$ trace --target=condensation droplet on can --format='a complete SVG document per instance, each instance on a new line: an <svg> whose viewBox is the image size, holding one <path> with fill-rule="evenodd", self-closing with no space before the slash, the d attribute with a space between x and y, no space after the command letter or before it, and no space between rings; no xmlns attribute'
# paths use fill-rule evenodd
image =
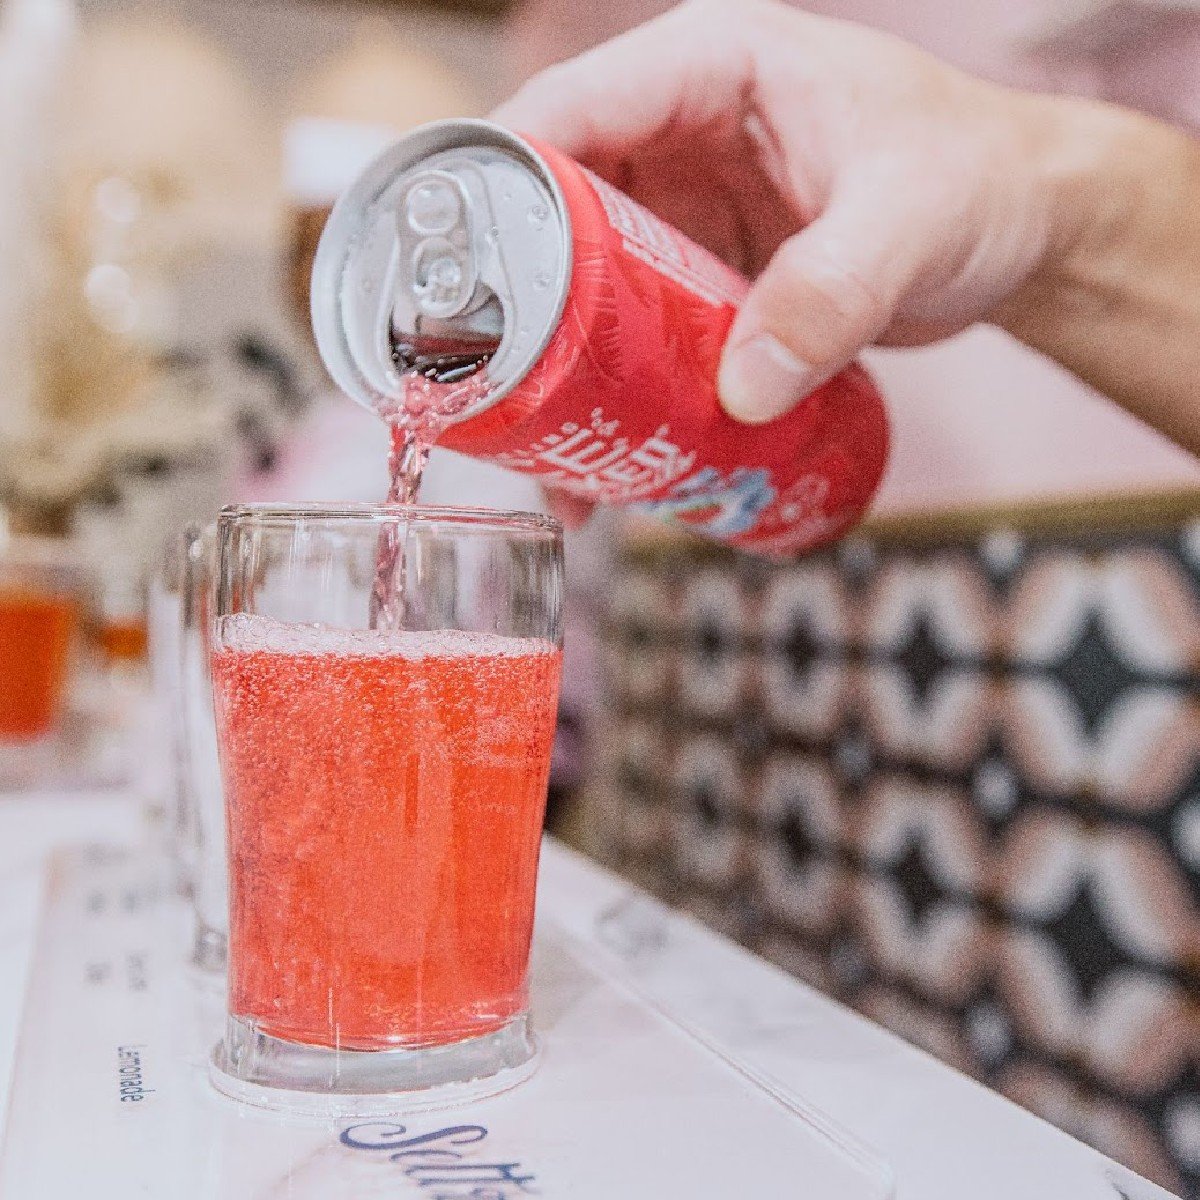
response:
<svg viewBox="0 0 1200 1200"><path fill-rule="evenodd" d="M528 220L532 226L539 227L545 223L549 216L549 212L545 205L535 204L528 211Z"/></svg>
<svg viewBox="0 0 1200 1200"><path fill-rule="evenodd" d="M551 283L551 277L544 271L537 271L532 278L532 284L535 289L541 291L549 287Z"/></svg>
<svg viewBox="0 0 1200 1200"><path fill-rule="evenodd" d="M499 241L500 231L498 226L492 225L487 231L486 237L488 242L494 245Z"/></svg>

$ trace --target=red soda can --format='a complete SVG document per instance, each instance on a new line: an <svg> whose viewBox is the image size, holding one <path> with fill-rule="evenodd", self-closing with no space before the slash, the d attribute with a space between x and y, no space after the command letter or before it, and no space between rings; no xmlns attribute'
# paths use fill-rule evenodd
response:
<svg viewBox="0 0 1200 1200"><path fill-rule="evenodd" d="M600 503L636 508L746 550L776 556L794 555L839 536L862 518L887 464L888 423L881 397L865 370L852 364L789 413L765 426L745 426L729 418L718 404L716 379L722 346L749 283L718 259L563 153L483 121L452 119L416 129L374 161L336 204L320 241L313 272L313 324L320 353L335 382L353 398L383 413L394 410L414 372L465 397L438 444L538 477L542 483Z"/></svg>

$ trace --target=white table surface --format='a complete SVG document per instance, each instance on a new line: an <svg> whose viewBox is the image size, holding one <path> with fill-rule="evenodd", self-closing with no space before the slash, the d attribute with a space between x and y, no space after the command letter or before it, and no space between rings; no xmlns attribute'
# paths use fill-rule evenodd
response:
<svg viewBox="0 0 1200 1200"><path fill-rule="evenodd" d="M623 881L552 843L544 853L539 902L568 930L603 953L606 946L628 945L631 977L685 1021L852 1132L891 1164L901 1200L1091 1200L1160 1200L1168 1195L1013 1105L736 946L682 918L668 917ZM137 842L146 836L139 806L129 794L98 794L0 796L0 1121L4 1117L27 977L36 935L44 856L54 846L71 841ZM670 930L669 950L660 954L653 946L655 923ZM636 948L640 931L647 946Z"/></svg>

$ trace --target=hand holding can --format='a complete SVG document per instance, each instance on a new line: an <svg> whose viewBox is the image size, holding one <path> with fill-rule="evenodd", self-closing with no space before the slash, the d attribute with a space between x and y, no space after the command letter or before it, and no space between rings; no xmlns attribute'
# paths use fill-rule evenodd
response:
<svg viewBox="0 0 1200 1200"><path fill-rule="evenodd" d="M852 364L786 415L760 428L739 425L720 408L716 386L722 347L749 285L719 260L560 152L481 121L449 121L417 129L377 159L336 205L317 252L312 291L314 328L324 361L342 390L386 418L410 425L440 417L442 445L536 476L542 483L588 501L638 508L710 537L763 554L791 555L835 538L861 518L882 475L887 453L887 422L880 397L863 369Z"/></svg>

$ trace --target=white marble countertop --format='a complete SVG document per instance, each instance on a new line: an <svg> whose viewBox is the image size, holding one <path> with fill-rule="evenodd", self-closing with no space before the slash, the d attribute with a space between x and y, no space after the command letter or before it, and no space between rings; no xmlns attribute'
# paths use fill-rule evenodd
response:
<svg viewBox="0 0 1200 1200"><path fill-rule="evenodd" d="M1166 1193L725 940L662 908L626 883L552 843L544 853L539 904L560 925L652 999L726 1051L843 1126L890 1164L900 1200L1028 1200L1044 1197L1048 1200L1162 1200ZM0 1120L4 1117L25 988L36 935L45 854L57 844L85 840L129 844L145 837L139 805L128 794L98 794L0 796Z"/></svg>

